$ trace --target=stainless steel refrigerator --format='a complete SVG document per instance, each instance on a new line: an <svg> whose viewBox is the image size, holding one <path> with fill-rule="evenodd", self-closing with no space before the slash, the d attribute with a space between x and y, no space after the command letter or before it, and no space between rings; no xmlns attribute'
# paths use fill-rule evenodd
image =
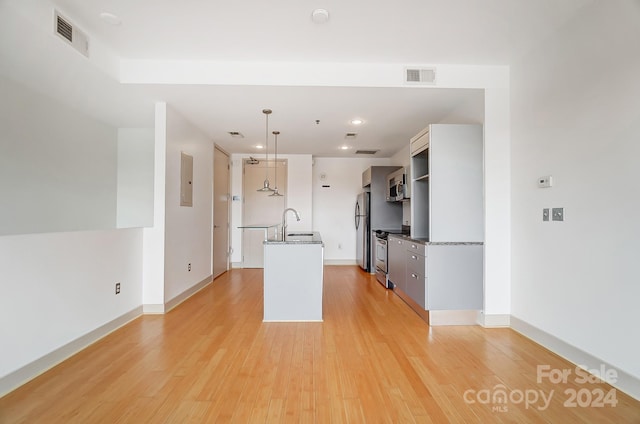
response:
<svg viewBox="0 0 640 424"><path fill-rule="evenodd" d="M363 192L358 195L355 210L355 224L357 236L356 245L356 255L357 261L361 268L368 272L375 272L374 262L375 258L375 246L373 242L373 230L400 230L402 226L402 202L386 202L387 181L386 177L391 172L395 171L400 168L396 166L372 166L363 173Z"/></svg>
<svg viewBox="0 0 640 424"><path fill-rule="evenodd" d="M355 226L357 235L356 246L356 256L358 265L365 270L369 272L371 263L370 252L370 221L369 217L370 199L370 192L363 192L357 195L357 201L355 205Z"/></svg>

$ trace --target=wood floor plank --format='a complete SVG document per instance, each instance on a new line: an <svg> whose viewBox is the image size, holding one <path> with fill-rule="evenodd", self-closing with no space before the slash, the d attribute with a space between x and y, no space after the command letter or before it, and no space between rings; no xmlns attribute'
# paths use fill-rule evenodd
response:
<svg viewBox="0 0 640 424"><path fill-rule="evenodd" d="M155 423L159 422L312 423L521 423L640 423L640 402L616 390L616 407L567 407L565 391L613 389L604 383L589 384L537 382L536 367L543 364L555 369L571 369L575 366L510 329L485 329L478 326L429 327L402 300L355 266L326 266L322 323L262 323L262 270L235 269L222 275L213 283L164 316L142 316L1 399L0 423ZM535 389L551 397L545 408L513 401L503 404L489 401L499 387L510 393Z"/></svg>

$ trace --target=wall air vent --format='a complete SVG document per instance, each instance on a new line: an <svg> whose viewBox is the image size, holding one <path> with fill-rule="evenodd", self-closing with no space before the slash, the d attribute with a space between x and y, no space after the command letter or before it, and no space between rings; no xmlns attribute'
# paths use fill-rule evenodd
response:
<svg viewBox="0 0 640 424"><path fill-rule="evenodd" d="M357 150L356 149L355 154L366 155L372 155L376 154L379 150Z"/></svg>
<svg viewBox="0 0 640 424"><path fill-rule="evenodd" d="M244 138L244 135L242 133L235 131L231 131L227 133L231 135L231 137L236 138Z"/></svg>
<svg viewBox="0 0 640 424"><path fill-rule="evenodd" d="M71 21L55 10L54 17L54 30L55 34L85 56L89 58L89 41L87 36L70 22Z"/></svg>
<svg viewBox="0 0 640 424"><path fill-rule="evenodd" d="M435 68L405 68L405 83L415 85L435 85L436 72Z"/></svg>

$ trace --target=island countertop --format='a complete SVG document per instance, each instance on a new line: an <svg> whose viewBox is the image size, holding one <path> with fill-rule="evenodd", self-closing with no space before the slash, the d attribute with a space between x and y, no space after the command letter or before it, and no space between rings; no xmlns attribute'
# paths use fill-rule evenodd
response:
<svg viewBox="0 0 640 424"><path fill-rule="evenodd" d="M269 238L262 243L268 245L298 244L323 244L321 236L319 232L315 232L309 231L310 232L300 231L288 231L286 235L284 241L279 238Z"/></svg>
<svg viewBox="0 0 640 424"><path fill-rule="evenodd" d="M324 245L318 232L287 231L285 240L265 240L264 245L264 322L303 321L323 321L322 299L323 295L323 281Z"/></svg>

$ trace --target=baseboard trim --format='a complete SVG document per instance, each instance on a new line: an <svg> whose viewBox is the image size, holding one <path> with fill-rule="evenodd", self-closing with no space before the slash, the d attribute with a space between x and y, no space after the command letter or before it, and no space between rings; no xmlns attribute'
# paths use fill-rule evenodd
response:
<svg viewBox="0 0 640 424"><path fill-rule="evenodd" d="M133 320L137 318L143 314L143 308L139 306L128 312L103 325L30 363L5 376L0 379L0 397L2 397L52 368L94 343Z"/></svg>
<svg viewBox="0 0 640 424"><path fill-rule="evenodd" d="M242 269L243 267L243 263L241 262L231 262L231 264L230 264L232 269Z"/></svg>
<svg viewBox="0 0 640 424"><path fill-rule="evenodd" d="M477 325L477 321L478 311L474 310L429 310L429 326L445 326L468 325Z"/></svg>
<svg viewBox="0 0 640 424"><path fill-rule="evenodd" d="M143 308L143 313L146 314L164 314L165 312L165 305L163 304L145 304L141 307Z"/></svg>
<svg viewBox="0 0 640 424"><path fill-rule="evenodd" d="M165 304L165 312L169 312L183 302L210 284L213 280L212 275L210 275L198 283L176 296Z"/></svg>
<svg viewBox="0 0 640 424"><path fill-rule="evenodd" d="M324 261L324 265L333 265L346 266L357 265L357 261L348 259L344 260L340 259L325 259Z"/></svg>
<svg viewBox="0 0 640 424"><path fill-rule="evenodd" d="M492 314L488 315L481 311L480 311L477 318L477 323L482 326L488 328L495 328L510 327L511 323L511 315L507 314Z"/></svg>
<svg viewBox="0 0 640 424"><path fill-rule="evenodd" d="M607 369L614 369L617 374L617 379L616 383L611 385L639 401L640 399L640 379L619 369L612 365L540 329L516 317L511 316L511 328L521 334L546 348L567 360L583 368L599 370L602 365Z"/></svg>

